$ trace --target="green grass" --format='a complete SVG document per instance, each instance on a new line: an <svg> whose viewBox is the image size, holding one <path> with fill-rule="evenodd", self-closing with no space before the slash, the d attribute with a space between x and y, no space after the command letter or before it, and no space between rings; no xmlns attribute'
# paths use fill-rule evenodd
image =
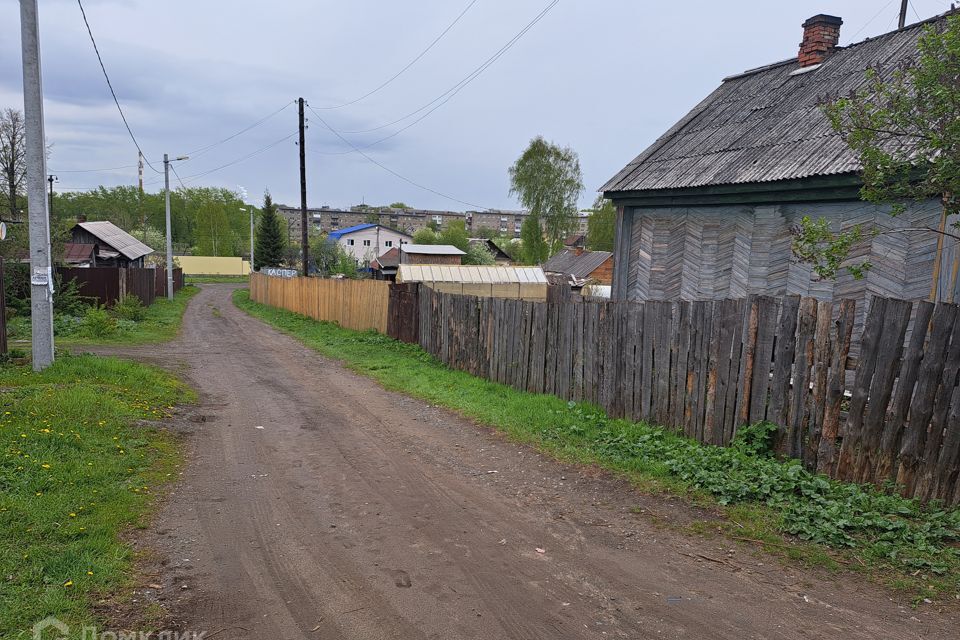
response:
<svg viewBox="0 0 960 640"><path fill-rule="evenodd" d="M192 276L186 276L186 283L189 284L227 283L234 284L246 284L250 281L248 276L213 275L194 275Z"/></svg>
<svg viewBox="0 0 960 640"><path fill-rule="evenodd" d="M172 301L160 297L151 305L145 308L143 319L135 321L118 320L111 315L103 314L103 322L96 324L101 330L94 333L89 332L83 318L74 318L57 315L54 323L55 341L57 346L85 346L102 344L129 345L149 344L171 340L177 335L181 326L182 318L190 299L200 291L197 287L187 286L176 293ZM8 335L12 348L29 344L31 335L30 318L14 317L8 324Z"/></svg>
<svg viewBox="0 0 960 640"><path fill-rule="evenodd" d="M122 532L131 527L144 526L158 488L173 477L181 459L178 442L168 433L136 423L142 420L155 421L166 417L175 402L191 398L191 393L178 381L159 370L131 362L91 356L62 356L43 373L8 365L0 367L0 590L0 638L14 637L48 615L54 615L75 627L95 621L91 608L97 599L115 592L128 583L133 557L131 549L119 539Z"/></svg>
<svg viewBox="0 0 960 640"><path fill-rule="evenodd" d="M802 564L836 570L842 568L862 572L877 581L906 592L918 601L925 597L952 599L960 595L960 510L948 511L882 493L874 488L839 482L807 472L797 461L779 461L768 454L770 424L742 429L735 446L725 448L699 444L663 428L608 418L597 407L567 402L552 396L523 392L446 367L417 346L399 343L379 334L355 332L250 301L248 290L236 291L233 302L243 310L388 387L455 410L468 417L501 430L517 441L529 443L566 461L597 465L629 476L642 490L679 496L716 514L685 527L700 534L724 536Z"/></svg>

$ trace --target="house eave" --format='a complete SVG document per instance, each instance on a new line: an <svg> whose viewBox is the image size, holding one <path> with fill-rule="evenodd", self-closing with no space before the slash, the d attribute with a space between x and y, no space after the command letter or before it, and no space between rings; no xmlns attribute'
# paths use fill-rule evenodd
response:
<svg viewBox="0 0 960 640"><path fill-rule="evenodd" d="M615 206L644 207L669 207L745 204L749 205L847 200L859 200L862 182L858 175L853 173L785 180L737 184L708 185L696 187L670 189L623 191L604 191L604 197L614 202Z"/></svg>

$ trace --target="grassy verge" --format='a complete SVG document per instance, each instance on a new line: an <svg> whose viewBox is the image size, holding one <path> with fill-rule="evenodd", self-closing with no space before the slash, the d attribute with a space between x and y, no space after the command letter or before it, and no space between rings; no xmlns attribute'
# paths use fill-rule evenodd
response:
<svg viewBox="0 0 960 640"><path fill-rule="evenodd" d="M186 284L193 284L226 283L237 284L245 284L249 282L249 276L211 275L195 275L193 276L186 276Z"/></svg>
<svg viewBox="0 0 960 640"><path fill-rule="evenodd" d="M564 460L598 465L630 476L643 490L668 493L711 507L721 516L692 524L690 529L708 535L722 535L805 564L837 569L846 567L908 594L918 603L925 598L949 600L960 598L960 512L922 507L914 501L888 495L869 487L837 482L808 472L798 463L778 460L769 455L770 424L742 429L735 446L725 448L703 445L656 426L608 418L594 406L566 402L555 397L528 393L450 369L414 345L402 344L375 333L358 333L250 301L247 290L234 293L236 306L386 386L455 410L468 417L500 429L518 441L529 442Z"/></svg>
<svg viewBox="0 0 960 640"><path fill-rule="evenodd" d="M83 317L56 315L54 321L54 332L57 346L81 346L103 344L114 344L133 345L163 342L173 339L179 331L188 301L200 291L197 287L187 286L176 293L172 301L160 297L151 305L140 310L142 316L135 320L116 316L113 311L102 309L89 309ZM30 319L17 317L8 324L8 334L13 348L30 343Z"/></svg>
<svg viewBox="0 0 960 640"><path fill-rule="evenodd" d="M118 538L125 528L144 525L156 489L175 473L180 457L177 443L171 435L147 426L136 426L138 420L161 420L176 401L189 397L184 385L159 370L131 362L91 356L62 356L46 371L37 374L24 367L0 366L0 546L0 637L13 637L51 614L72 626L93 622L91 608L97 598L123 587L132 563L131 550Z"/></svg>

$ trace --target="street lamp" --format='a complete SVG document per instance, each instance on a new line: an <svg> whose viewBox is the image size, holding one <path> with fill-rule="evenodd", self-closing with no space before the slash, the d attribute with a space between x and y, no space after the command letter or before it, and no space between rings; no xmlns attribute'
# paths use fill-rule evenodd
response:
<svg viewBox="0 0 960 640"><path fill-rule="evenodd" d="M165 212L166 234L166 260L167 282L167 296L168 300L173 300L173 261L170 198L169 179L169 170L170 162L187 160L190 156L180 156L171 161L165 152L163 160L164 166L165 192Z"/></svg>

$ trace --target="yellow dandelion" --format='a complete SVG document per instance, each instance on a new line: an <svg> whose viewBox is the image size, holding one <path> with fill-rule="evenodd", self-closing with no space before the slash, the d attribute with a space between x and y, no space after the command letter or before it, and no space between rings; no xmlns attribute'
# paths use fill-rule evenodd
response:
<svg viewBox="0 0 960 640"><path fill-rule="evenodd" d="M72 587L74 583L73 582L72 580L69 580L65 582L63 586L66 587Z"/></svg>
<svg viewBox="0 0 960 640"><path fill-rule="evenodd" d="M41 464L41 467L45 469L48 469L52 466L50 464L44 463L45 464Z"/></svg>

